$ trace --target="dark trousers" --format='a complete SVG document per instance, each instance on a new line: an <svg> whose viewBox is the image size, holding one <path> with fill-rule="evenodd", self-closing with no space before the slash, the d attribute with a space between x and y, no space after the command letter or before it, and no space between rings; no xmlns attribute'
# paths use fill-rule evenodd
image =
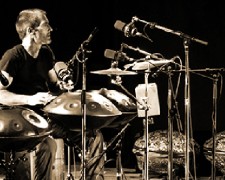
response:
<svg viewBox="0 0 225 180"><path fill-rule="evenodd" d="M26 152L16 152L15 157L17 159L23 156L27 159L24 161L19 161L16 167L15 172L15 180L32 180L30 179L39 180L52 180L52 171L54 160L55 160L56 146L55 140L50 137L47 137L47 138L37 145L35 150L31 152L34 155L33 158L30 158L30 153Z"/></svg>

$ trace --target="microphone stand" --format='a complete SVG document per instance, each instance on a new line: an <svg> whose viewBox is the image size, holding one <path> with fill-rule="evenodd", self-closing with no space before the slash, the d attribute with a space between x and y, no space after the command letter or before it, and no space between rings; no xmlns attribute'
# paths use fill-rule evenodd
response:
<svg viewBox="0 0 225 180"><path fill-rule="evenodd" d="M156 28L160 30L162 30L168 33L170 33L178 36L182 38L183 38L184 51L185 55L185 90L184 94L185 94L184 100L185 106L185 140L186 138L185 144L186 148L185 157L185 180L189 180L189 157L189 153L190 131L190 86L190 81L189 62L189 45L191 40L199 43L204 45L208 45L208 42L201 40L181 32L170 29L166 27L161 26L154 22L148 22L144 20L139 19L139 18L135 16L132 18L134 21L138 21L146 24L150 26L151 29Z"/></svg>
<svg viewBox="0 0 225 180"><path fill-rule="evenodd" d="M168 177L169 179L173 179L173 122L171 113L172 109L172 85L171 72L168 72L168 95L167 99L168 109Z"/></svg>
<svg viewBox="0 0 225 180"><path fill-rule="evenodd" d="M148 138L149 130L148 126L149 124L149 120L152 124L153 119L151 118L149 118L148 113L149 109L148 104L148 79L150 72L150 65L147 70L144 73L145 78L144 79L145 82L144 97L143 101L144 105L144 110L145 112L143 121L144 131L144 136L143 134L145 146L144 147L144 169L142 177L143 180L148 180L149 178L149 170L148 166L149 158L149 153L148 155L149 149L148 142L149 136Z"/></svg>
<svg viewBox="0 0 225 180"><path fill-rule="evenodd" d="M86 178L86 126L87 128L86 123L86 63L87 59L86 55L88 50L84 49L83 43L81 46L82 52L82 90L81 94L82 116L82 174L83 180L87 179Z"/></svg>
<svg viewBox="0 0 225 180"><path fill-rule="evenodd" d="M143 120L144 128L144 139L145 145L144 162L144 174L143 178L147 180L149 179L148 164L149 159L148 152L149 147L148 146L148 110L150 109L146 108L145 109L145 119ZM145 104L146 102L145 107L148 107L148 100L147 102L148 94L148 80L149 72L148 72L146 73L145 74L145 97L146 99ZM148 71L150 71L149 69Z"/></svg>
<svg viewBox="0 0 225 180"><path fill-rule="evenodd" d="M81 174L82 179L85 180L86 178L86 62L88 58L87 57L87 53L89 53L92 51L89 51L84 47L88 45L89 41L85 40L81 45L74 55L70 61L69 59L69 63L73 63L73 62L75 59L82 63L82 82L81 101L81 105L82 123L82 140L81 167L82 167ZM71 173L70 160L70 156L71 150L69 145L68 147L68 169L67 180L74 180L74 179ZM80 59L80 53L82 57Z"/></svg>
<svg viewBox="0 0 225 180"><path fill-rule="evenodd" d="M98 32L98 28L96 26L94 29L86 40L84 41L83 42L75 54L69 62L69 63L73 63L73 62L75 59L82 63L82 86L81 97L81 101L82 125L82 157L81 161L82 171L81 176L82 174L82 179L85 180L86 178L86 62L88 58L87 55L88 54L92 52L86 48L89 44L93 38L96 33ZM82 56L81 59L79 58L80 54ZM70 153L70 151L68 148L68 153Z"/></svg>
<svg viewBox="0 0 225 180"><path fill-rule="evenodd" d="M214 77L213 84L213 108L212 125L212 137L213 141L212 148L212 166L211 179L214 180L216 179L216 165L215 161L216 147L217 141L216 143L217 123L217 88L218 78L218 74L214 74L213 77Z"/></svg>
<svg viewBox="0 0 225 180"><path fill-rule="evenodd" d="M81 98L81 102L82 124L82 157L81 161L82 171L81 175L83 180L87 179L86 178L86 126L86 105L86 68L87 54L91 52L84 47L88 45L89 41L85 40L81 45L76 54L75 55L77 60L81 63L82 63L82 85ZM81 61L79 58L80 53L82 56Z"/></svg>
<svg viewBox="0 0 225 180"><path fill-rule="evenodd" d="M184 94L185 112L185 119L184 117L185 125L185 149L186 147L185 156L185 180L187 180L189 179L189 175L190 159L189 154L190 134L190 107L191 109L190 102L190 80L189 63L189 40L185 38L183 42L184 47L185 59L185 90Z"/></svg>

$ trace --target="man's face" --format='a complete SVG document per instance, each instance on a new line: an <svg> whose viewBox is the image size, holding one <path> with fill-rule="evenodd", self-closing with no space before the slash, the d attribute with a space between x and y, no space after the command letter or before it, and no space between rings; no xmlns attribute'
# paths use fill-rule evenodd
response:
<svg viewBox="0 0 225 180"><path fill-rule="evenodd" d="M35 29L35 37L36 37L35 39L36 43L45 44L50 44L51 42L51 33L52 29L46 16L44 16L44 17L40 24L38 28Z"/></svg>

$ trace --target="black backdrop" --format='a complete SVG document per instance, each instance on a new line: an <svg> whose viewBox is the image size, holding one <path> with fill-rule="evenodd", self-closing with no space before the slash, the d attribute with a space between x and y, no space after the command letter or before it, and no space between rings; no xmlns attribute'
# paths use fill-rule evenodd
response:
<svg viewBox="0 0 225 180"><path fill-rule="evenodd" d="M175 30L180 31L194 37L208 42L207 46L191 41L189 57L190 68L194 69L215 68L223 68L224 66L225 15L223 6L215 1L206 0L176 1L171 2L162 0L154 1L141 0L134 2L126 0L102 1L94 1L86 0L80 1L28 0L15 1L9 0L0 2L1 6L0 51L0 55L7 49L20 42L15 30L15 22L18 12L23 9L36 7L46 10L51 24L54 30L52 37L53 41L51 46L55 53L58 60L67 61L71 59L82 43L89 35L96 26L99 30L91 42L89 47L92 51L87 61L87 90L99 89L105 87L110 89L117 88L110 84L109 76L92 74L89 72L95 70L108 69L112 61L104 57L104 49L118 50L122 42L142 49L151 53L160 53L165 57L169 59L177 55L181 58L184 65L184 54L183 39L175 35L156 29L147 29L147 33L153 41L152 43L140 37L126 38L121 31L114 29L114 24L116 20L120 20L126 23L130 22L134 15L146 21L155 22L159 25ZM207 138L211 138L212 124L211 116L212 114L212 96L213 98L212 80L197 75L191 74L191 99L192 125L195 137L201 146ZM151 130L158 129L167 129L167 77L162 75L154 79L150 79L149 82L153 81L157 83L159 92L161 114L155 118L154 124L151 126ZM142 119L137 118L132 122L132 126L127 129L125 140L124 149L131 155L128 159L124 160L124 166L130 166L133 162L131 150L135 135L142 131ZM139 84L144 83L144 77L142 73L137 75L127 76L122 77L123 84L133 95L135 87ZM223 122L225 118L224 109L224 89L218 101L218 108L217 131L221 131L225 130L225 126ZM184 79L182 76L181 85L178 96L178 100L182 123L184 120L184 91ZM80 72L79 81L76 89L82 89L82 72ZM107 131L106 138L110 139L111 135ZM220 86L218 90L220 93Z"/></svg>

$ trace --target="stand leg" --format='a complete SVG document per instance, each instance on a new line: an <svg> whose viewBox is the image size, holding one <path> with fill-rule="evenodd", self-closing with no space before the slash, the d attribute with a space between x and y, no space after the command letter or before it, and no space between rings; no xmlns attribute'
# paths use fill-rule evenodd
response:
<svg viewBox="0 0 225 180"><path fill-rule="evenodd" d="M144 161L144 165L143 178L142 176L143 180L145 180L147 179L148 180L149 175L148 168L148 162L149 158L148 151L148 117L146 114L146 119L143 120L144 128L144 138L145 146ZM147 115L147 110L146 113Z"/></svg>
<svg viewBox="0 0 225 180"><path fill-rule="evenodd" d="M67 176L67 180L74 180L74 178L71 172L71 161L70 163L71 160L70 155L71 151L71 147L69 145L68 147L68 167Z"/></svg>
<svg viewBox="0 0 225 180"><path fill-rule="evenodd" d="M63 180L65 177L64 171L65 163L64 147L64 143L63 139L59 138L57 139L55 139L55 141L57 145L56 157L55 158L53 174L54 180Z"/></svg>
<svg viewBox="0 0 225 180"><path fill-rule="evenodd" d="M212 151L212 161L211 174L211 178L212 180L216 180L216 163L215 159L216 153L217 139L216 141L217 127L217 87L218 75L214 75L215 79L213 82L213 110L212 123L213 121L212 126L212 134L213 142L212 146L213 144Z"/></svg>
<svg viewBox="0 0 225 180"><path fill-rule="evenodd" d="M122 143L122 137L118 140L117 147L117 152L116 163L117 175L116 173L117 179L118 180L123 180L124 175L122 167L121 155Z"/></svg>
<svg viewBox="0 0 225 180"><path fill-rule="evenodd" d="M4 168L6 173L5 174L5 179L3 180L15 180L15 172L17 164L21 161L26 161L27 159L25 157L26 153L24 154L20 157L16 159L14 159L14 154L15 156L14 152L10 151L12 152L6 153L5 152L4 158L5 160L1 162L0 161L0 165Z"/></svg>
<svg viewBox="0 0 225 180"><path fill-rule="evenodd" d="M167 99L168 107L168 180L172 180L173 178L173 121L171 113L172 113L172 85L171 74L169 74L168 83L168 95Z"/></svg>

